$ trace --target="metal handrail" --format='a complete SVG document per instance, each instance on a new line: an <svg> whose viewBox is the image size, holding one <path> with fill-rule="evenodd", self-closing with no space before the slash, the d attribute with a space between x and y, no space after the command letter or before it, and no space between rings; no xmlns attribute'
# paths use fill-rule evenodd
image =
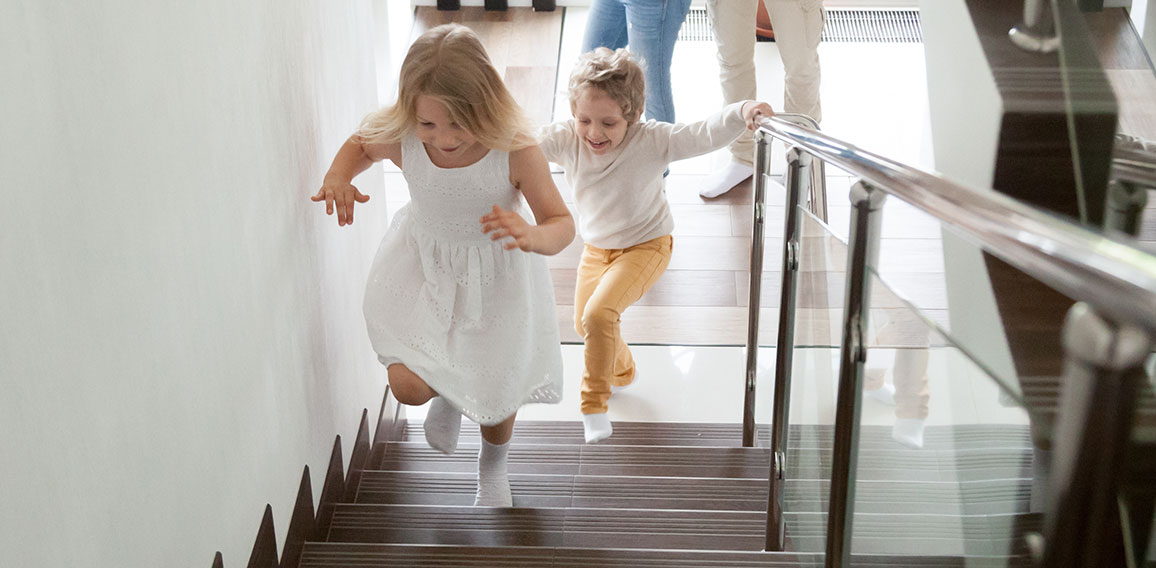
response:
<svg viewBox="0 0 1156 568"><path fill-rule="evenodd" d="M809 211L825 223L828 221L828 214L825 170L823 161L819 160L811 165L812 170L809 181L806 185L807 191L807 197L806 204ZM775 117L816 131L820 131L819 122L807 114L779 112L775 113Z"/></svg>
<svg viewBox="0 0 1156 568"><path fill-rule="evenodd" d="M865 180L875 187L962 231L964 236L994 255L1071 298L1089 303L1101 313L1117 321L1130 323L1156 334L1156 256L1136 248L1126 239L1085 228L993 191L980 191L866 151L819 132L771 117L761 123L760 129L771 136L802 148L819 158Z"/></svg>

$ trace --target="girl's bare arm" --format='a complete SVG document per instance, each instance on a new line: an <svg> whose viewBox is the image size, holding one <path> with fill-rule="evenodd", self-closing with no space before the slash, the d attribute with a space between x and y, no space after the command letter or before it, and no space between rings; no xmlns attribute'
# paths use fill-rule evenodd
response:
<svg viewBox="0 0 1156 568"><path fill-rule="evenodd" d="M323 181L322 188L310 199L315 202L326 201L326 214L333 214L336 205L339 226L352 224L355 203L364 203L369 200L369 196L361 193L351 182L356 176L367 169L375 162L389 158L400 167L401 163L400 143L384 144L364 143L355 136L351 136L340 148Z"/></svg>
<svg viewBox="0 0 1156 568"><path fill-rule="evenodd" d="M502 210L495 205L491 212L482 217L483 231L490 234L494 240L508 236L514 239L506 248L520 248L525 251L549 255L557 254L573 241L575 232L573 219L554 183L545 156L537 145L510 152L510 180L523 194L535 217L536 225L531 226L516 213Z"/></svg>

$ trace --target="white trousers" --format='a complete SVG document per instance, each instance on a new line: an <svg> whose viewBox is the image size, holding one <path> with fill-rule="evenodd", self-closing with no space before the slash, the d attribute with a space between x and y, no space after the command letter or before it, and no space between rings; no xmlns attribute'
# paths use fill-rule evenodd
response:
<svg viewBox="0 0 1156 568"><path fill-rule="evenodd" d="M819 122L822 118L820 99L820 85L821 73L818 49L824 24L824 12L822 0L764 0L775 34L775 38L785 70L785 87L784 108L786 112L807 114Z"/></svg>
<svg viewBox="0 0 1156 568"><path fill-rule="evenodd" d="M818 49L824 22L822 0L763 0L775 32L775 39L785 71L784 112L806 114L821 122L820 85L821 76ZM754 61L755 29L758 0L707 0L708 13L713 25L720 70L720 77L725 103L758 98ZM753 154L753 135L745 132L729 148L735 160L752 166Z"/></svg>

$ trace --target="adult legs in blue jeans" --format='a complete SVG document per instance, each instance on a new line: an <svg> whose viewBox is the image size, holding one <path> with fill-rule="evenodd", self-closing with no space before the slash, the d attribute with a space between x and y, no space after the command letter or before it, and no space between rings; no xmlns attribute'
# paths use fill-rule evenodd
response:
<svg viewBox="0 0 1156 568"><path fill-rule="evenodd" d="M590 51L597 47L615 49L629 45L631 50L640 58L644 68L646 83L646 97L645 114L647 118L673 123L675 119L671 82L670 67L677 36L689 10L691 0L594 0L591 6L583 43L583 52Z"/></svg>
<svg viewBox="0 0 1156 568"><path fill-rule="evenodd" d="M586 28L584 33L582 53L591 51L598 47L606 47L612 50L628 46L628 29L625 0L593 0L590 6Z"/></svg>

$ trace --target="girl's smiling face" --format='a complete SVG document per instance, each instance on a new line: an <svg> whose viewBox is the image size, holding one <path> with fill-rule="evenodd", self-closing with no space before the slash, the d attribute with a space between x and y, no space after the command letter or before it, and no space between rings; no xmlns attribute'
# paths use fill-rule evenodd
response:
<svg viewBox="0 0 1156 568"><path fill-rule="evenodd" d="M587 87L580 92L573 102L572 109L577 127L577 133L585 145L598 155L605 154L618 146L625 138L629 124L618 103L600 89L595 87Z"/></svg>
<svg viewBox="0 0 1156 568"><path fill-rule="evenodd" d="M418 123L417 128L417 136L426 146L429 153L447 163L457 163L468 160L476 154L480 146L471 134L454 121L445 105L432 96L420 95L416 99L415 109Z"/></svg>

